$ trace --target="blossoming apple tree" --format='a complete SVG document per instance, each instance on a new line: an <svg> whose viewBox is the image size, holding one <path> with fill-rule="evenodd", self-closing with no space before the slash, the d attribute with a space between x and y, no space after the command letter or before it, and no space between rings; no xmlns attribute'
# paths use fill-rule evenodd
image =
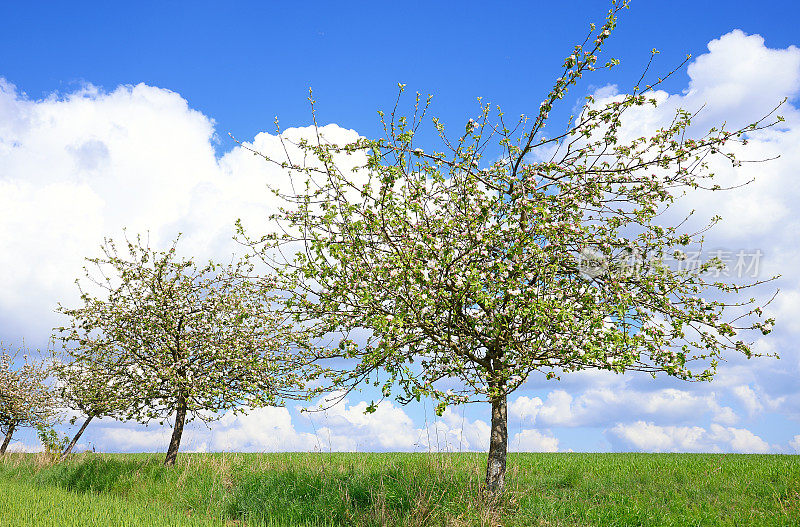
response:
<svg viewBox="0 0 800 527"><path fill-rule="evenodd" d="M87 388L72 391L88 415L113 413L115 417L146 422L156 419L161 422L174 415L174 426L164 465L174 465L186 420L196 418L207 421L215 419L225 410L244 411L244 407L282 404L286 397L303 397L306 382L315 376L312 365L302 363L293 349L304 344L304 332L285 323L283 314L273 309L272 279L252 277L252 267L242 261L225 265L209 262L202 265L176 254L177 239L167 251L154 250L139 237L120 251L111 239L104 240L102 257L87 259L91 266L84 269L88 281L79 284L83 306L75 308L58 307L71 323L58 329L59 337L72 358L68 380L76 382L87 375L93 379ZM111 400L100 401L109 391L115 394Z"/></svg>
<svg viewBox="0 0 800 527"><path fill-rule="evenodd" d="M725 351L756 356L747 339L748 331L769 333L773 320L764 320L756 300L741 296L745 287L714 277L722 262L712 259L693 269L677 269L668 262L702 243L703 229L656 225L656 221L687 189L718 189L708 165L715 156L736 163L730 145L745 141L747 133L769 125L768 117L738 131L716 128L699 137L689 128L692 115L679 110L672 122L649 137L622 140L623 117L629 110L656 104L650 85L636 85L632 92L604 105L591 98L563 133L543 134L550 110L584 74L617 64L613 59L601 66L597 57L624 4L615 4L602 28L592 27L586 40L564 61L563 71L533 117L507 124L505 114L481 102L481 113L466 122L464 132L450 138L440 120L433 119L441 151L418 145L429 102L417 95L412 117L380 113L386 137L341 145L312 141L298 144L306 153L302 160L265 157L306 185L299 193L280 192L286 203L272 218L281 228L255 238L239 231L278 272L292 295L286 306L301 320L319 320L318 334L341 334L338 348L328 350L328 357L353 359L353 368L343 368L331 379L344 388L370 381L403 402L433 396L441 413L448 404L486 400L492 407L486 486L495 495L504 487L507 445L507 397L535 373L554 379L565 373L594 368L619 373L634 370L695 381L711 379ZM337 158L366 155L366 164L357 171L341 170ZM370 330L365 343L348 337L355 329ZM287 247L301 247L290 259L280 257Z"/></svg>
<svg viewBox="0 0 800 527"><path fill-rule="evenodd" d="M113 417L123 412L129 399L115 377L96 370L101 365L82 358L59 357L52 366L53 372L58 381L55 389L61 402L65 407L79 412L85 416L82 424L61 454L60 459L64 460L72 450L92 420L96 418L107 417ZM74 424L79 416L75 414L69 423Z"/></svg>
<svg viewBox="0 0 800 527"><path fill-rule="evenodd" d="M49 388L45 381L48 376L48 370L44 362L35 362L28 349L22 346L16 350L3 346L0 342L0 431L5 437L0 448L0 455L4 454L15 432L22 427L35 427L43 434L49 426L56 412L57 400L56 394ZM17 362L22 351L22 364Z"/></svg>

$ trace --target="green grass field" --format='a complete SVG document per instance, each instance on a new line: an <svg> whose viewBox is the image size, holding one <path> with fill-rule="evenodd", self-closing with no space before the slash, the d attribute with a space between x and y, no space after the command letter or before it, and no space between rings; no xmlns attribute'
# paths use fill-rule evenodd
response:
<svg viewBox="0 0 800 527"><path fill-rule="evenodd" d="M79 454L62 464L52 464L41 454L9 454L0 459L0 526L141 525L388 525L421 526L435 525L584 526L800 525L800 457L772 455L655 454L515 454L509 455L509 488L500 504L489 504L480 493L486 454L180 454L175 468L163 468L161 454Z"/></svg>

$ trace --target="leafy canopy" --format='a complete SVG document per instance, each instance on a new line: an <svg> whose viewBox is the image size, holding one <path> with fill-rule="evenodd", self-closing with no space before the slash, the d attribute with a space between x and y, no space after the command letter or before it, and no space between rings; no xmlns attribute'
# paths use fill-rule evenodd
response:
<svg viewBox="0 0 800 527"><path fill-rule="evenodd" d="M0 344L0 434L5 434L22 427L34 427L42 430L48 427L55 416L60 401L45 381L49 374L46 363L32 360L31 350L23 346L15 349ZM21 354L22 363L18 362Z"/></svg>
<svg viewBox="0 0 800 527"><path fill-rule="evenodd" d="M316 334L342 333L338 349L319 352L328 357L357 359L354 369L343 368L333 379L338 385L352 387L367 379L381 385L386 397L399 387L401 402L431 395L445 403L504 398L536 371L550 377L585 369L662 373L686 380L710 380L726 350L756 356L747 339L748 332L769 333L773 320L763 320L755 299L740 298L742 290L755 284L735 285L715 276L722 263L713 259L695 268L674 268L669 262L702 245L704 230L687 230L685 223L664 227L655 222L687 191L703 188L721 190L708 166L715 157L737 162L730 146L746 141L746 134L772 124L766 117L740 130L713 129L699 137L690 128L692 114L680 109L670 124L648 137L622 140L623 116L634 108L657 105L652 85L638 85L629 93L603 105L590 97L564 133L543 134L551 109L585 73L616 65L614 58L601 66L597 55L614 27L621 4L614 6L602 28L592 26L586 39L563 63L563 72L534 115L509 124L503 112L479 101L481 111L453 138L437 118L431 119L442 151L418 146L431 100L417 95L411 117L379 112L386 136L338 146L323 139L296 144L305 154L299 159L263 157L292 174L299 192L275 192L284 198L284 207L272 217L281 227L256 239L239 232L278 273L285 289L293 292L286 305L300 321L317 321ZM344 169L342 160L363 155L367 162L357 170ZM357 343L347 335L358 328L370 330L366 343Z"/></svg>
<svg viewBox="0 0 800 527"><path fill-rule="evenodd" d="M88 259L92 266L85 269L89 290L78 281L83 306L75 308L58 307L71 320L69 325L58 328L59 336L73 360L61 371L69 383L69 392L83 410L143 421L166 418L174 412L179 397L186 400L188 417L210 420L220 417L215 412L282 403L286 397L305 397L305 384L317 374L312 365L300 362L301 354L292 352L305 340L304 332L286 324L285 317L273 308L272 279L252 277L252 266L240 261L226 265L210 262L202 265L176 254L177 239L167 251L155 250L137 236L136 241L127 241L122 252L110 238L102 245L103 257Z"/></svg>

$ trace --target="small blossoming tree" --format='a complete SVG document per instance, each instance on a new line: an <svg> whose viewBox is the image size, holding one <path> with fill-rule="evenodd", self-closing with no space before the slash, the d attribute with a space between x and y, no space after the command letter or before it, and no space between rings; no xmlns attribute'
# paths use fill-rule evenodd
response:
<svg viewBox="0 0 800 527"><path fill-rule="evenodd" d="M65 407L79 412L85 416L82 424L61 454L60 459L65 459L75 446L93 418L112 417L122 414L128 405L122 386L117 386L117 378L107 376L104 372L95 370L101 365L89 361L84 358L73 359L69 362L64 362L61 356L53 365L53 372L58 381L55 389L58 394L60 400ZM80 416L76 415L70 420L71 425L75 423Z"/></svg>
<svg viewBox="0 0 800 527"><path fill-rule="evenodd" d="M331 377L336 385L350 388L368 380L405 402L429 395L439 400L439 414L447 404L486 400L492 407L486 486L492 494L503 490L507 447L507 397L534 373L555 379L564 373L596 368L613 372L640 371L688 380L711 380L721 356L729 350L755 357L747 338L748 330L768 334L773 320L763 320L754 299L740 298L744 287L711 278L721 262L713 259L693 269L676 269L667 264L676 252L702 244L702 233L684 229L682 223L664 228L654 223L686 190L712 188L709 159L723 156L736 163L729 145L746 140L745 134L770 124L763 119L740 130L715 129L698 138L688 130L692 115L680 110L672 123L650 136L624 142L620 137L625 112L657 102L648 95L655 86L642 86L604 106L590 98L565 132L547 137L542 133L551 109L585 73L616 65L615 59L599 66L598 53L615 25L621 4L613 6L603 27L595 28L564 62L564 70L534 116L509 125L500 110L494 119L487 103L456 139L446 135L444 125L434 118L443 152L417 146L418 130L429 106L418 93L413 118L380 114L386 136L343 145L309 142L297 145L305 151L304 160L266 158L306 183L304 192L281 193L287 205L271 218L282 227L259 238L243 237L279 272L292 296L286 305L299 319L320 321L318 335L334 332L344 335L328 356L353 359L354 366ZM367 163L357 171L341 169L337 158L365 154ZM365 344L348 338L349 331L369 329ZM290 260L279 257L284 247L302 247Z"/></svg>
<svg viewBox="0 0 800 527"><path fill-rule="evenodd" d="M33 427L38 429L41 436L47 432L54 417L58 403L55 394L45 382L48 376L48 370L45 363L32 360L29 349L23 347L13 351L0 343L0 433L5 436L0 449L0 455L4 454L15 432L22 427ZM16 364L21 352L23 364Z"/></svg>
<svg viewBox="0 0 800 527"><path fill-rule="evenodd" d="M62 370L71 383L70 399L81 399L79 407L90 415L113 413L116 417L141 421L176 419L164 465L174 465L186 419L214 420L225 410L242 411L244 406L253 407L281 404L287 397L303 397L305 384L314 374L310 365L301 363L299 353L293 353L293 348L303 345L304 332L285 323L283 315L273 309L272 281L268 278L252 278L252 266L241 262L224 265L211 262L201 265L176 255L176 242L166 251L154 250L138 236L135 242L128 241L124 251L119 251L112 240L107 239L102 247L104 256L87 260L94 266L85 273L94 288L88 290L78 282L84 306L76 308L59 307L59 311L70 318L70 325L58 328L59 337L73 358L68 371ZM92 380L84 389L74 386L86 375ZM112 400L102 400L109 391L114 393Z"/></svg>

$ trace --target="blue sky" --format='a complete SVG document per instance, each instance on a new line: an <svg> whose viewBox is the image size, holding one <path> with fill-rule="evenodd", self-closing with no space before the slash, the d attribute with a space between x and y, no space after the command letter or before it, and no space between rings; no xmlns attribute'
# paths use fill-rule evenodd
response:
<svg viewBox="0 0 800 527"><path fill-rule="evenodd" d="M564 54L583 36L590 21L601 22L610 3L605 0L589 0L578 2L242 2L230 3L208 2L54 2L44 3L6 2L0 24L0 74L33 98L71 91L85 82L110 90L121 84L143 83L178 92L196 109L216 120L217 131L247 138L270 128L276 114L287 127L308 124L307 88L313 87L320 102L321 119L366 133L377 132L376 109L391 105L398 82L407 83L410 90L436 94L436 110L447 123L475 111L475 97L482 96L503 106L510 115L531 111L559 73ZM653 47L662 51L659 72L675 65L687 54L702 54L708 41L736 28L764 36L769 47L783 48L798 41L796 1L660 2L637 1L624 14L606 53L624 60L611 75L597 75L589 82L602 85L611 80L625 87L635 80ZM685 72L677 75L673 87L686 82ZM232 146L226 136L220 144L222 151Z"/></svg>
<svg viewBox="0 0 800 527"><path fill-rule="evenodd" d="M0 202L0 245L8 248L0 257L0 338L41 347L55 322L54 303L74 300L73 279L78 276L81 258L90 254L105 235L118 235L123 226L169 239L179 230L187 233L187 250L210 255L227 254L232 220L240 216L258 226L272 206L262 184L271 174L237 149L227 133L269 150L275 115L286 128L310 124L307 89L314 87L319 119L335 138L379 133L376 110L391 107L400 81L410 90L435 94L433 113L457 129L477 111L476 96L501 105L509 115L535 112L574 44L582 40L590 22L603 23L608 1L560 2L301 3L140 2L136 3L8 3L0 9ZM800 372L800 354L794 347L800 332L800 278L794 268L798 187L790 164L799 133L795 107L800 88L798 4L794 2L637 2L624 12L603 56L620 58L622 66L587 78L552 117L557 123L588 92L610 97L634 84L654 47L661 51L653 71L665 73L691 53L695 58L663 86L663 114L644 115L641 122L658 122L674 107L709 105L700 125L756 118L786 95L787 128L756 143L757 153L781 153L782 161L756 169L765 182L748 194L715 201L689 200L709 215L719 207L727 219L712 240L714 247L764 250L766 272L782 273L782 297L774 306L779 323L773 338L759 345L781 353L782 361L744 362L734 357L714 384L701 386L645 377L585 375L555 383L534 379L512 399L511 448L553 450L703 450L793 452L800 447L800 393L794 382ZM248 418L227 417L211 429L196 428L190 448L271 450L290 448L393 450L425 449L430 426L459 448L481 449L488 435L486 408L457 409L435 424L430 404L405 407L387 404L372 418L360 414L366 394L352 394L347 404L311 422L294 408L261 410ZM86 439L106 450L165 450L169 430L105 421L88 429ZM34 435L21 432L18 448L34 448ZM726 175L736 181L752 172Z"/></svg>

